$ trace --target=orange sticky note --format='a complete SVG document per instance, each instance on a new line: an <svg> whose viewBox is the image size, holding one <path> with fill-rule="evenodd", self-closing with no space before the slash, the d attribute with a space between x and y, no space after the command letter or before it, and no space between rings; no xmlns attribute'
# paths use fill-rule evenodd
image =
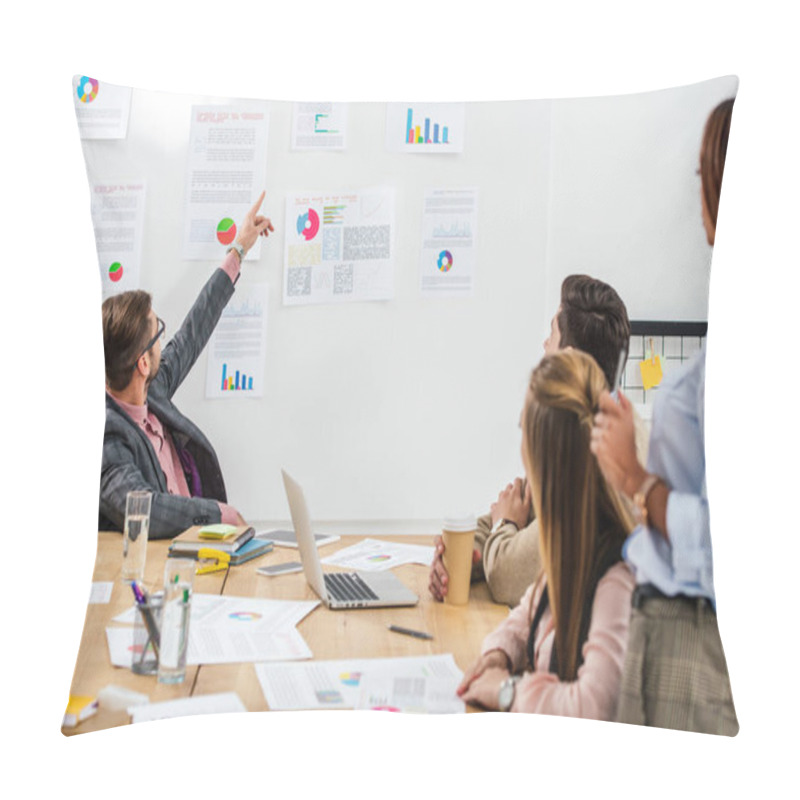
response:
<svg viewBox="0 0 800 800"><path fill-rule="evenodd" d="M648 390L659 385L663 377L663 374L659 355L654 358L647 358L639 363L643 384L643 389Z"/></svg>

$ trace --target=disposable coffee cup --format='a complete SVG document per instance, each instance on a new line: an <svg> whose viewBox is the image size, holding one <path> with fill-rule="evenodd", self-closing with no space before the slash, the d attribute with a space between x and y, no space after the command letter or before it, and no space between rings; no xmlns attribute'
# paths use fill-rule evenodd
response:
<svg viewBox="0 0 800 800"><path fill-rule="evenodd" d="M444 547L443 562L448 574L447 592L444 596L444 602L453 605L464 605L468 603L472 565L472 558L477 524L474 516L445 518L442 533Z"/></svg>

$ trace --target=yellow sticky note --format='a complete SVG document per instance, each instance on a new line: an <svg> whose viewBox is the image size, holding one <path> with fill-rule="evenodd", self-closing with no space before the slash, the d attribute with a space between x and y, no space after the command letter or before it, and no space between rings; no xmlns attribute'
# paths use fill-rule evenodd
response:
<svg viewBox="0 0 800 800"><path fill-rule="evenodd" d="M647 358L639 363L643 384L643 389L648 390L659 385L663 377L663 374L659 355L654 358Z"/></svg>
<svg viewBox="0 0 800 800"><path fill-rule="evenodd" d="M198 535L202 539L223 539L232 535L237 530L235 526L221 523L206 526L200 530Z"/></svg>

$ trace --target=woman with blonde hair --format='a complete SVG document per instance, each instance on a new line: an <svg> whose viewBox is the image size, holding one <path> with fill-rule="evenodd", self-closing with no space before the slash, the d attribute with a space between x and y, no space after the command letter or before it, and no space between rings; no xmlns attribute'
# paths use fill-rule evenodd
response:
<svg viewBox="0 0 800 800"><path fill-rule="evenodd" d="M627 638L633 578L622 560L622 546L632 527L632 520L618 493L607 484L590 449L592 423L600 395L607 387L605 376L591 356L576 350L565 350L544 358L532 373L521 418L523 460L540 529L543 571L504 623L484 640L481 656L466 675L457 692L464 700L486 708L611 720L615 717Z"/></svg>

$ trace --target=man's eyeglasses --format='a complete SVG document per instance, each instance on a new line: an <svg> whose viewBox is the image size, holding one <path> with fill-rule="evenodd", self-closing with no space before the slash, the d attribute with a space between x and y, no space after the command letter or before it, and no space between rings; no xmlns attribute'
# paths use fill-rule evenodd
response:
<svg viewBox="0 0 800 800"><path fill-rule="evenodd" d="M155 344L165 333L165 325L164 321L157 317L157 331L155 335L148 343L136 359L134 363L138 363L138 360L149 351Z"/></svg>

